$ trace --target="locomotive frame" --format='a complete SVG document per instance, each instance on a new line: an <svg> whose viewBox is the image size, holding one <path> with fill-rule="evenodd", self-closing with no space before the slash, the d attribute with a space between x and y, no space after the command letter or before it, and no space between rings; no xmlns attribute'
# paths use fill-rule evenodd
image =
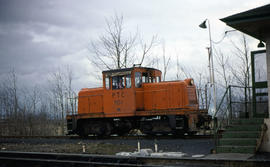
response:
<svg viewBox="0 0 270 167"><path fill-rule="evenodd" d="M161 71L153 68L138 67L103 71L103 87L99 88L84 88L79 92L78 99L78 113L67 115L67 124L68 134L77 134L84 137L90 134L101 136L107 136L111 134L115 134L122 135L127 133L133 129L139 129L142 133L154 135L157 134L175 134L182 135L185 133L192 133L196 131L207 121L207 110L199 110L196 92L196 88L192 79L187 79L183 81L171 81L161 82Z"/></svg>

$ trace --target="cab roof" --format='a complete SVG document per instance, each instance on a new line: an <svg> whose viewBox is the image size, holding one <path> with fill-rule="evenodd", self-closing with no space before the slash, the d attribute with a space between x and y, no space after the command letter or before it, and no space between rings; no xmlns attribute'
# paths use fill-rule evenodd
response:
<svg viewBox="0 0 270 167"><path fill-rule="evenodd" d="M134 70L135 69L144 69L148 71L149 70L150 71L154 71L154 70L162 72L159 70L154 68L144 67L131 67L133 68L128 68L116 69L110 70L102 71L103 74L110 74L108 75L115 73L130 72Z"/></svg>

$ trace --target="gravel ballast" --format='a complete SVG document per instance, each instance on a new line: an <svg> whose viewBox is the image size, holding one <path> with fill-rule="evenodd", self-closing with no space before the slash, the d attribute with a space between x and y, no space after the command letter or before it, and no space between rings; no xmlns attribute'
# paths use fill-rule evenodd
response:
<svg viewBox="0 0 270 167"><path fill-rule="evenodd" d="M189 156L200 154L204 154L205 155L210 153L210 150L214 148L214 143L213 139L161 139L157 140L149 139L143 139L139 140L131 139L102 139L98 140L88 139L60 139L32 138L22 139L20 138L0 138L0 149L3 151L16 151L39 152L46 152L69 153L81 153L96 154L113 155L119 152L133 152L137 150L138 141L140 141L140 145L141 149L148 148L155 150L154 146L155 140L157 143L159 152L181 152L185 153Z"/></svg>

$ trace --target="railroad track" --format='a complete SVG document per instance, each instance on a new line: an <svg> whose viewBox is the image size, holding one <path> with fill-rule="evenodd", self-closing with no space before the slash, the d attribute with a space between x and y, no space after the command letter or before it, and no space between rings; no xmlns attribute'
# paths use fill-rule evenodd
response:
<svg viewBox="0 0 270 167"><path fill-rule="evenodd" d="M38 167L47 166L77 166L81 167L88 166L99 166L97 167L104 166L140 166L140 164L137 164L136 158L118 157L116 158L112 156L87 155L79 154L73 154L51 153L43 153L23 152L0 152L0 158L1 166L40 166Z"/></svg>
<svg viewBox="0 0 270 167"><path fill-rule="evenodd" d="M129 135L125 136L112 136L104 137L90 136L83 138L84 139L94 140L105 139L110 139L121 140L125 139L125 140L144 139L208 139L213 138L213 135L194 135L176 136L169 135L167 136L154 136L138 135L140 136L132 135ZM83 139L82 138L78 136L0 136L0 138L17 138L32 139L32 138L39 139L37 138L43 139Z"/></svg>
<svg viewBox="0 0 270 167"><path fill-rule="evenodd" d="M252 159L244 160L239 160L231 159L233 160L223 159L218 159L196 158L185 158L151 157L137 157L115 156L101 155L79 154L48 153L21 152L0 151L0 166L8 167L11 166L34 166L43 167L52 166L56 167L60 166L62 167L77 166L75 167L93 166L97 167L118 166L134 167L134 166L157 167L165 166L198 167L237 167L241 166L250 167L269 167L270 160L256 160Z"/></svg>

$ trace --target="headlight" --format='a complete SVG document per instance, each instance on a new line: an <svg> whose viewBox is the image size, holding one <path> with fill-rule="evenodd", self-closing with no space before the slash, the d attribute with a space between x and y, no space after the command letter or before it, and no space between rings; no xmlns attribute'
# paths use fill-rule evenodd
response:
<svg viewBox="0 0 270 167"><path fill-rule="evenodd" d="M195 80L191 79L190 84L193 85L194 85L194 81Z"/></svg>

